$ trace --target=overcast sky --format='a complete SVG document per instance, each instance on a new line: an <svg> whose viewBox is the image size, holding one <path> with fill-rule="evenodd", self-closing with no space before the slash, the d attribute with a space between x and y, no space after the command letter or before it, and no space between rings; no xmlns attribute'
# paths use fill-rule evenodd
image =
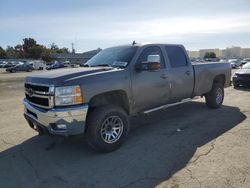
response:
<svg viewBox="0 0 250 188"><path fill-rule="evenodd" d="M130 43L134 40L141 42L182 43L188 49L195 50L203 48L223 48L234 45L235 46L250 47L250 0L211 0L207 1L195 0L176 0L172 1L162 0L78 0L0 0L0 46L6 47L8 45L12 46L22 43L22 39L26 37L31 37L36 39L38 43L48 46L53 42L62 47L66 47L71 48L71 42L76 43L77 52L81 52L92 49L109 47L110 46Z"/></svg>

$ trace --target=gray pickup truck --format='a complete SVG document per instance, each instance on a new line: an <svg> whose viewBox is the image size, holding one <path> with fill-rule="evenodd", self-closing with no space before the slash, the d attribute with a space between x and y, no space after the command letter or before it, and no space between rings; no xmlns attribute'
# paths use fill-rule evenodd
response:
<svg viewBox="0 0 250 188"><path fill-rule="evenodd" d="M40 135L46 133L50 135L58 135L67 136L84 134L88 144L94 149L101 152L109 152L118 148L123 142L129 131L129 116L135 115L141 113L149 113L156 110L184 102L197 96L205 96L207 106L211 108L217 108L222 105L224 97L224 88L230 86L231 74L231 68L229 63L210 63L192 64L187 55L185 48L181 45L155 44L149 44L145 45L133 44L108 48L100 52L86 63L85 67L76 69L64 69L46 72L27 77L25 83L24 115L30 127L38 131Z"/></svg>

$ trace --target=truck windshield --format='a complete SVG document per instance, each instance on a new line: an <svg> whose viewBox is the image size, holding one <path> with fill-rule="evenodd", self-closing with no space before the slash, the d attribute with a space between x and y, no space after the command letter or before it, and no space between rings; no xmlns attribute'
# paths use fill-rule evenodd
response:
<svg viewBox="0 0 250 188"><path fill-rule="evenodd" d="M135 53L138 47L134 46L128 46L124 47L116 47L105 49L100 52L88 61L88 62L84 65L88 67L102 66L117 67L122 68L126 67L131 60Z"/></svg>

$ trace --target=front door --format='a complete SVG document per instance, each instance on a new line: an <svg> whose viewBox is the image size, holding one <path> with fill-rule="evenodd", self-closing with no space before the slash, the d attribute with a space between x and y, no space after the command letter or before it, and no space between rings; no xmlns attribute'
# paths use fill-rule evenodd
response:
<svg viewBox="0 0 250 188"><path fill-rule="evenodd" d="M155 56L159 56L160 62L160 69L156 71L139 71L133 70L132 83L132 89L134 101L134 107L137 111L141 112L161 105L166 104L169 100L169 86L170 88L169 81L169 76L167 71L165 62L164 57L163 57L161 48L158 46L149 46L151 47L146 47L143 49L136 62L136 64L138 63L147 62L149 57Z"/></svg>

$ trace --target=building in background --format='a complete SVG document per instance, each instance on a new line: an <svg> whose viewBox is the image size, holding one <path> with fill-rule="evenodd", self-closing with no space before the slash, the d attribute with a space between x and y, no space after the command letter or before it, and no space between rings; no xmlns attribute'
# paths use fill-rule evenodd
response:
<svg viewBox="0 0 250 188"><path fill-rule="evenodd" d="M188 51L188 54L191 59L198 58L199 58L203 59L206 53L209 52L214 52L216 55L216 57L221 58L229 59L230 58L250 58L250 48L244 48L232 46L233 47L228 47L225 49L221 49L217 48L213 49L202 49L198 51Z"/></svg>
<svg viewBox="0 0 250 188"><path fill-rule="evenodd" d="M87 62L88 60L101 51L101 49L99 48L95 50L89 51L82 53L75 53L59 54L51 54L50 58L51 57L54 60L61 62L68 62L72 64L82 64Z"/></svg>
<svg viewBox="0 0 250 188"><path fill-rule="evenodd" d="M231 46L233 47L229 47L224 50L222 50L223 59L224 58L240 58L241 56L241 47L237 47Z"/></svg>
<svg viewBox="0 0 250 188"><path fill-rule="evenodd" d="M188 50L187 52L190 59L193 59L201 57L199 55L199 51L190 51Z"/></svg>
<svg viewBox="0 0 250 188"><path fill-rule="evenodd" d="M250 56L250 48L242 48L241 51L241 57L244 58L249 58Z"/></svg>
<svg viewBox="0 0 250 188"><path fill-rule="evenodd" d="M218 48L214 49L203 49L199 50L199 56L200 58L204 58L205 54L208 52L214 52L216 55L216 57L221 58L222 56L221 50Z"/></svg>

